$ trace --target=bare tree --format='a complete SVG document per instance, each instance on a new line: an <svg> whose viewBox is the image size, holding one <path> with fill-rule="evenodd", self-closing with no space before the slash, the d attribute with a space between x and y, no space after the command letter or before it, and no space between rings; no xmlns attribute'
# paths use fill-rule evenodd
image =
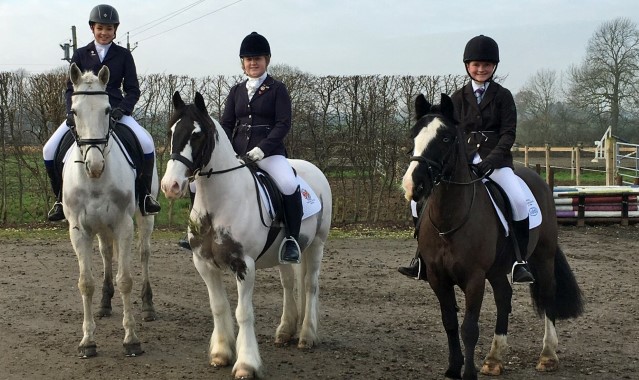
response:
<svg viewBox="0 0 639 380"><path fill-rule="evenodd" d="M626 107L631 107L636 95L639 70L639 31L636 24L627 18L618 18L602 24L595 32L588 44L585 57L582 65L569 69L569 100L577 107L598 118L601 127L611 126L613 133L618 133L620 117Z"/></svg>
<svg viewBox="0 0 639 380"><path fill-rule="evenodd" d="M554 122L553 117L553 107L557 103L559 90L557 75L554 70L544 69L539 69L532 77L528 79L521 90L516 96L516 100L518 115L518 142L525 141L531 143L541 143L552 140L552 135Z"/></svg>

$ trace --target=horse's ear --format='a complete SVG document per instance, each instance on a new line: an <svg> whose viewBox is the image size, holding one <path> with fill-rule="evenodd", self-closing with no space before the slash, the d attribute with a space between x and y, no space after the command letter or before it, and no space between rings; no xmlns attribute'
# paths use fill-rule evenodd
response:
<svg viewBox="0 0 639 380"><path fill-rule="evenodd" d="M79 68L77 67L76 63L72 63L69 70L69 75L70 79L74 86L77 86L82 75L82 74Z"/></svg>
<svg viewBox="0 0 639 380"><path fill-rule="evenodd" d="M415 112L416 120L418 120L429 112L431 108L431 104L428 102L423 94L419 94L415 100Z"/></svg>
<svg viewBox="0 0 639 380"><path fill-rule="evenodd" d="M180 95L179 91L176 91L173 95L172 100L174 107L177 110L182 109L185 105L185 104Z"/></svg>
<svg viewBox="0 0 639 380"><path fill-rule="evenodd" d="M441 95L441 104L440 106L442 115L451 120L454 120L454 106L452 100L447 94L443 93Z"/></svg>
<svg viewBox="0 0 639 380"><path fill-rule="evenodd" d="M106 86L109 80L110 75L110 71L108 67L105 65L104 64L98 73L98 78L103 85Z"/></svg>
<svg viewBox="0 0 639 380"><path fill-rule="evenodd" d="M198 92L196 92L194 100L194 103L198 109L205 113L207 112L205 102L202 95Z"/></svg>

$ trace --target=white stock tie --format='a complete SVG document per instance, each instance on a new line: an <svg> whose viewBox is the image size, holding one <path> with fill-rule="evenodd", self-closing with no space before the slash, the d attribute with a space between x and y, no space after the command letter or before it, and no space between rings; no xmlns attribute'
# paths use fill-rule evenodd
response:
<svg viewBox="0 0 639 380"><path fill-rule="evenodd" d="M246 84L249 101L253 96L257 90L259 86L259 79L249 79Z"/></svg>

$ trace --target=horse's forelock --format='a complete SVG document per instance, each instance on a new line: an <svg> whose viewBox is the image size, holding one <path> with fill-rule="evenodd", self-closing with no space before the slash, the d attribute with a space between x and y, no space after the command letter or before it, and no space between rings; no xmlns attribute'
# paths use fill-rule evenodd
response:
<svg viewBox="0 0 639 380"><path fill-rule="evenodd" d="M101 91L105 90L105 86L101 83L98 77L91 71L85 71L81 76L79 80L74 85L74 91Z"/></svg>

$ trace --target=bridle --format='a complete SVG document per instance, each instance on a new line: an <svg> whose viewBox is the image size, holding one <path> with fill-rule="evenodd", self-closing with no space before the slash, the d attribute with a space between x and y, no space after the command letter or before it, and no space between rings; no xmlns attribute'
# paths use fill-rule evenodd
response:
<svg viewBox="0 0 639 380"><path fill-rule="evenodd" d="M75 140L75 141L83 155L83 160L81 163L85 162L88 153L90 149L94 148L99 151L103 158L105 157L105 151L108 146L110 136L113 131L113 125L114 121L110 119L109 127L104 138L97 138L85 139L80 137L75 126L71 127L70 131ZM71 96L82 95L108 95L107 91L74 91ZM85 152L82 149L83 146L88 146ZM71 112L75 115L75 111ZM102 149L99 145L103 145Z"/></svg>
<svg viewBox="0 0 639 380"><path fill-rule="evenodd" d="M250 163L246 160L238 165L230 168L219 170L214 170L212 168L205 172L201 172L206 164L203 161L201 157L206 149L201 148L197 155L194 151L193 157L198 157L198 159L191 160L178 152L176 153L171 153L169 159L180 162L188 168L192 175L188 177L189 182L193 182L197 175L209 178L214 175L227 173L245 167ZM211 144L210 140L214 138L214 136L208 136L207 143Z"/></svg>
<svg viewBox="0 0 639 380"><path fill-rule="evenodd" d="M461 222L454 227L446 231L442 231L435 225L429 211L429 220L431 224L441 238L450 235L458 230L465 225L470 218L471 212L476 196L476 184L483 179L485 175L471 180L467 182L460 182L452 180L456 167L455 165L446 175L446 162L456 162L459 151L459 134L456 134L451 146L445 154L437 161L421 155L412 156L410 160L426 165L429 174L430 184L430 194L438 186L442 183L453 185L465 186L472 185L472 198L465 214ZM421 219L423 213L426 209L426 201L420 213L419 218Z"/></svg>

